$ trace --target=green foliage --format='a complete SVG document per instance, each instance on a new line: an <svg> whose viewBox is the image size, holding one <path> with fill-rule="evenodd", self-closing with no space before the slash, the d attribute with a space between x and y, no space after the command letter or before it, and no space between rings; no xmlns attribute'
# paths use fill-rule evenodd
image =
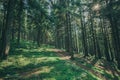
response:
<svg viewBox="0 0 120 80"><path fill-rule="evenodd" d="M31 44L30 42L24 41L25 42L21 42L21 48L15 48L15 42L14 45L15 50L13 54L11 51L11 55L8 58L8 59L1 62L0 63L0 79L18 80L20 79L25 80L43 80L80 80L78 79L83 80L98 80L98 78L93 76L93 75L86 71L73 64L71 65L71 61L61 60L61 58L57 56L57 53L49 51L48 49L51 49L51 47L43 45L43 47L39 48L32 48L30 49L25 46L28 45L30 46Z"/></svg>
<svg viewBox="0 0 120 80"><path fill-rule="evenodd" d="M120 68L120 31L119 23L120 25L120 1L118 0L0 0L0 55L1 56L9 59L0 62L0 76L1 78L13 80L14 79L32 80L36 79L49 80L87 80L97 80L98 78L93 75L85 70L83 70L74 64L69 61L63 60L59 57L58 58L57 53L52 51L48 51L52 48L59 48L65 51L69 52L70 56L74 58L74 53L83 53L85 60L87 57L92 58L93 63L99 63L98 58L100 59L104 58L110 62L114 62ZM120 77L112 72L112 75L103 70L81 60L77 62L81 63L84 66L93 70L99 73L108 78L117 80ZM11 39L10 48L10 52L8 57L9 50L9 43ZM76 61L78 60L75 58Z"/></svg>

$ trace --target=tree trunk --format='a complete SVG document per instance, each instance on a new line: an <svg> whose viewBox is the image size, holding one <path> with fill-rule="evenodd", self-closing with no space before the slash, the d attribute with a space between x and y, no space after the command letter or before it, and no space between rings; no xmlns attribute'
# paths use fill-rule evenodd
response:
<svg viewBox="0 0 120 80"><path fill-rule="evenodd" d="M114 47L115 51L114 49L116 56L117 63L118 65L119 70L120 68L120 44L119 33L118 29L119 30L116 22L117 22L111 15L110 20L112 32L113 43L115 44L113 44L115 48Z"/></svg>
<svg viewBox="0 0 120 80"><path fill-rule="evenodd" d="M11 15L13 15L12 12L13 14L13 9L12 11L13 7L12 3L14 3L14 0L8 0L7 8L7 12L4 25L2 26L4 26L2 30L2 36L1 43L1 47L0 51L1 55L0 54L2 60L3 59L7 59L8 53L9 53L10 45L10 35L8 34L10 34L11 20L12 20Z"/></svg>
<svg viewBox="0 0 120 80"><path fill-rule="evenodd" d="M19 7L18 20L19 25L18 26L18 30L17 43L19 47L21 34L22 20L22 16L23 6L23 0L20 0Z"/></svg>

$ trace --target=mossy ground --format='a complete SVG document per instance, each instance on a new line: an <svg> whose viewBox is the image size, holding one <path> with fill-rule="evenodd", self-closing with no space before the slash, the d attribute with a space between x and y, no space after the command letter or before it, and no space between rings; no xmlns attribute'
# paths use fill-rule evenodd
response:
<svg viewBox="0 0 120 80"><path fill-rule="evenodd" d="M74 64L69 60L60 59L62 58L56 54L59 54L51 49L55 48L47 45L43 45L40 47L36 47L38 46L34 43L25 41L22 41L22 42L19 47L20 48L17 48L16 43L12 43L12 44L9 56L8 56L7 60L1 61L0 64L0 80L103 80L101 79L100 79L96 76L84 69L80 68L81 67Z"/></svg>

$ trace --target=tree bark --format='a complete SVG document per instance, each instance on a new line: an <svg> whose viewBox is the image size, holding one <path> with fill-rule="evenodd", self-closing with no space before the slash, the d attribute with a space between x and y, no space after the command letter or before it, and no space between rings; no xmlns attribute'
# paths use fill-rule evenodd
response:
<svg viewBox="0 0 120 80"><path fill-rule="evenodd" d="M19 22L18 28L18 32L17 41L18 47L20 43L21 33L22 21L22 17L23 5L23 0L20 0L19 5L18 20L18 24Z"/></svg>
<svg viewBox="0 0 120 80"><path fill-rule="evenodd" d="M10 45L10 34L11 20L12 20L11 15L13 15L12 12L13 14L13 9L12 11L13 7L12 3L14 3L14 0L8 0L7 8L6 12L7 11L4 25L2 26L4 26L2 30L2 36L1 43L1 47L0 51L1 55L0 54L2 60L3 59L7 59L8 53L9 53Z"/></svg>

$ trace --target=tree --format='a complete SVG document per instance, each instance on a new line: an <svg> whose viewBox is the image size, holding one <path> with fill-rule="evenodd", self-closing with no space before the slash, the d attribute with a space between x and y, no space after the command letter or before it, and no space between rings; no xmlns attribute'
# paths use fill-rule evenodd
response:
<svg viewBox="0 0 120 80"><path fill-rule="evenodd" d="M3 7L4 5L4 9L6 12L7 13L4 12L4 17L5 15L3 23L4 24L2 30L1 44L0 52L1 54L0 53L1 59L6 59L8 55L10 47L10 35L9 35L12 21L11 15L14 15L12 14L13 12L14 5L13 7L12 3L14 3L14 0L10 0L2 2L4 3Z"/></svg>

